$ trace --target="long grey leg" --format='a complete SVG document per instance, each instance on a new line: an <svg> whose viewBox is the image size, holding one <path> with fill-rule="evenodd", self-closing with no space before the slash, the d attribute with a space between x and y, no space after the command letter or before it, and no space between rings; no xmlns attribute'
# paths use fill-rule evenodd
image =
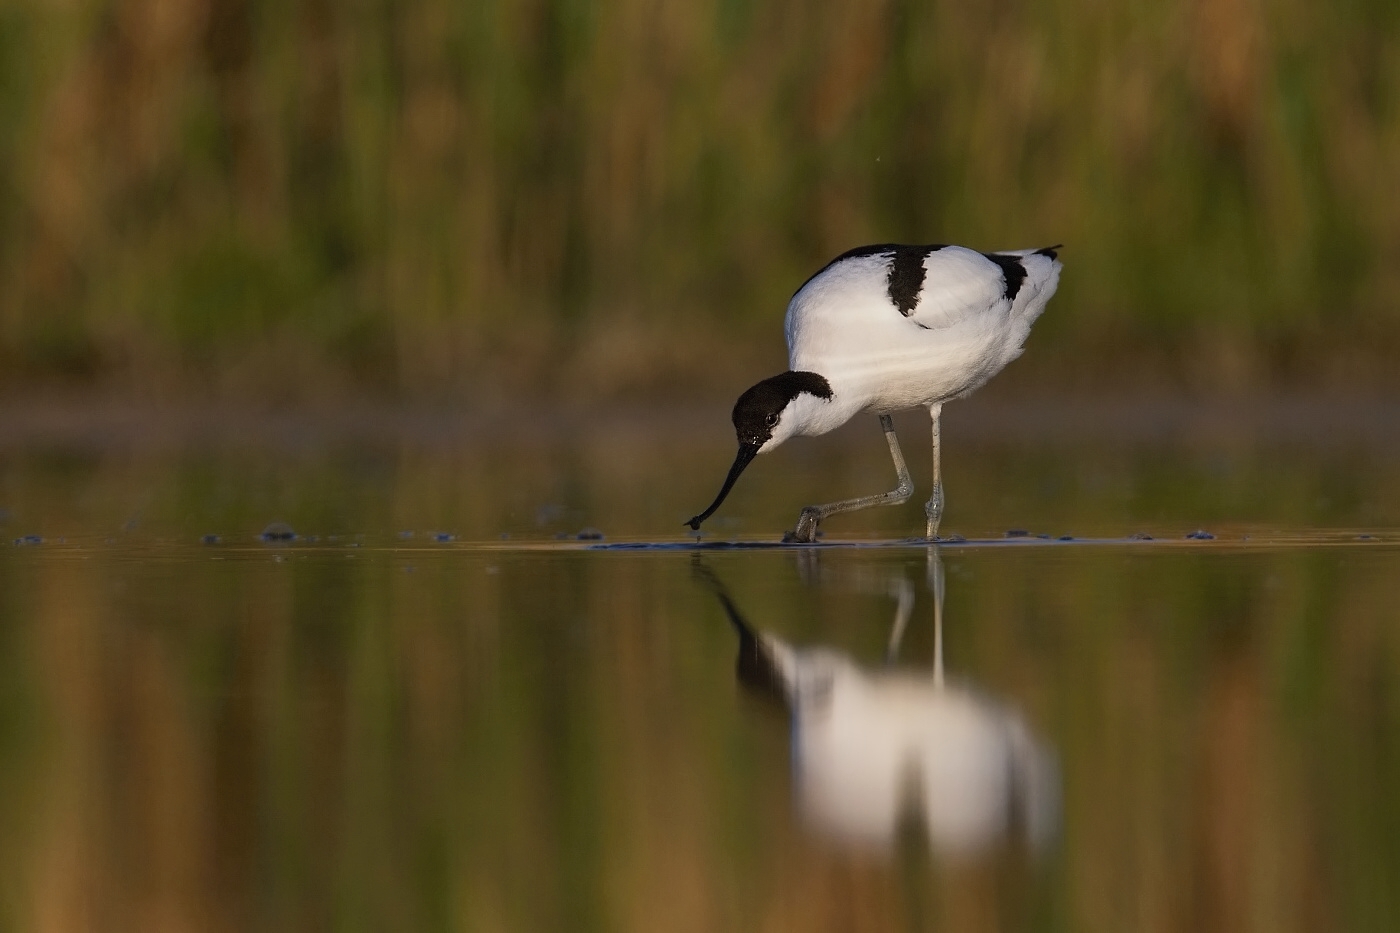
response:
<svg viewBox="0 0 1400 933"><path fill-rule="evenodd" d="M937 545L933 545L928 548L927 559L927 579L935 598L934 613L935 634L934 643L934 668L933 673L935 686L942 688L944 682L943 665L943 642L942 638L945 589L945 581L941 555Z"/></svg>
<svg viewBox="0 0 1400 933"><path fill-rule="evenodd" d="M895 505L905 502L912 495L913 485L895 434L890 416L882 413L880 421L888 443L898 479L897 487L889 492L804 508L794 531L785 540L803 543L813 543L819 523L831 514L880 505Z"/></svg>
<svg viewBox="0 0 1400 933"><path fill-rule="evenodd" d="M932 422L932 471L933 485L931 497L925 505L925 510L927 519L926 536L929 540L935 540L943 509L944 499L941 476L940 433L941 403L934 403L929 409Z"/></svg>
<svg viewBox="0 0 1400 933"><path fill-rule="evenodd" d="M886 665L892 665L897 659L901 643L915 604L915 592L913 584L907 579L901 576L893 583L892 590L897 602L896 615L886 647L885 661Z"/></svg>

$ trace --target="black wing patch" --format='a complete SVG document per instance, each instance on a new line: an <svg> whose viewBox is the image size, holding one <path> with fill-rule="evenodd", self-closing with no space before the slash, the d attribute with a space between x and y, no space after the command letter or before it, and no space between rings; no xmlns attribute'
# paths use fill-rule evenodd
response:
<svg viewBox="0 0 1400 933"><path fill-rule="evenodd" d="M823 271L830 266L847 259L856 258L892 252L906 247L892 243L883 243L856 247L848 250L836 257L823 267Z"/></svg>
<svg viewBox="0 0 1400 933"><path fill-rule="evenodd" d="M1006 300L1014 300L1026 277L1027 273L1019 257L999 254L982 254L987 258L997 264L1001 269L1006 283L1004 293Z"/></svg>
<svg viewBox="0 0 1400 933"><path fill-rule="evenodd" d="M882 254L892 252L900 247L896 244L874 244L854 248L846 251L831 260L806 280L802 284L794 293L800 292L808 284L833 266L848 259Z"/></svg>

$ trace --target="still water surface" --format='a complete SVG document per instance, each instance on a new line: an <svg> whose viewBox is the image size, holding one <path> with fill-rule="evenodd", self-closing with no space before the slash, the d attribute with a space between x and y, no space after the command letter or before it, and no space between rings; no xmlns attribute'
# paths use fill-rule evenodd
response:
<svg viewBox="0 0 1400 933"><path fill-rule="evenodd" d="M436 447L408 441L168 445L27 441L0 450L0 926L17 929L678 930L1388 930L1400 923L1400 543L1394 446L1355 438L1342 444L1225 441L1193 445L950 445L948 530L973 540L932 549L900 541L923 518L918 506L828 524L838 547L693 548L678 523L712 495L730 450L664 432L649 453L621 428L559 444L514 436ZM867 451L799 454L747 478L718 537L771 542L806 500L885 480L877 429ZM280 520L298 537L264 540L257 532Z"/></svg>

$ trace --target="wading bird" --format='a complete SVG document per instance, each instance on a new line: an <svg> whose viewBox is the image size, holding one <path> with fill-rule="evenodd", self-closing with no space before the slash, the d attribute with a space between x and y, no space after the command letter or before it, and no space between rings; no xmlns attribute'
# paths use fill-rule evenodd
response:
<svg viewBox="0 0 1400 933"><path fill-rule="evenodd" d="M793 436L825 434L864 410L878 414L897 473L898 486L889 492L804 508L789 541L812 542L821 521L831 514L874 506L904 503L914 490L889 413L917 407L927 408L932 420L933 492L925 507L927 538L935 539L944 503L940 463L940 417L943 403L971 394L1020 354L1029 330L1056 289L1061 266L1054 247L985 254L960 246L882 244L855 248L837 257L804 283L789 302L785 322L790 370L755 384L740 396L731 414L740 448L715 502L685 523L695 530L718 509L749 462Z"/></svg>

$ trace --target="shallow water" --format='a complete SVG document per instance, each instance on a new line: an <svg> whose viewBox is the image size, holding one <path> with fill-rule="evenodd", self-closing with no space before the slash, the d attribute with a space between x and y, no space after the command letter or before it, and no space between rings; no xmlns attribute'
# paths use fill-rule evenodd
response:
<svg viewBox="0 0 1400 933"><path fill-rule="evenodd" d="M4 927L69 929L889 929L1393 929L1400 918L1400 724L1400 484L1392 441L1363 432L1332 439L1225 432L1215 437L990 441L970 430L948 450L949 533L970 538L932 550L915 542L919 505L831 521L822 547L773 546L801 504L887 481L877 428L759 463L698 547L678 523L711 498L731 451L708 436L625 419L594 430L526 435L486 431L438 444L402 434L226 440L71 436L0 445L0 867Z"/></svg>

